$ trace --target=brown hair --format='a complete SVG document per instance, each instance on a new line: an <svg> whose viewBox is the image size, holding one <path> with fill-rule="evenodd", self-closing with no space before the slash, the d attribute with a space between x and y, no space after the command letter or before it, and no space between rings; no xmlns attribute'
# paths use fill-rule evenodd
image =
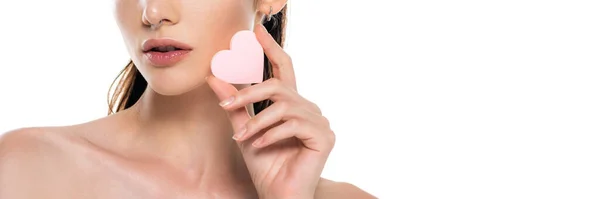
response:
<svg viewBox="0 0 600 199"><path fill-rule="evenodd" d="M113 82L110 87L108 95L109 115L126 109L135 104L141 97L147 86L147 82L131 60L119 74ZM281 11L274 15L270 21L264 20L263 24L271 35L280 46L283 46L285 38L285 34L287 19L287 4ZM266 80L273 77L272 66L265 54L264 57L264 72L263 79ZM255 114L257 114L272 104L271 100L267 100L259 102L253 104Z"/></svg>

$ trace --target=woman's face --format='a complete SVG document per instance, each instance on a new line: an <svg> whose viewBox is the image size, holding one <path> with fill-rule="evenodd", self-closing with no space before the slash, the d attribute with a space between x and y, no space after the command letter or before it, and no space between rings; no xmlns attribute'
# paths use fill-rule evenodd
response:
<svg viewBox="0 0 600 199"><path fill-rule="evenodd" d="M204 77L210 74L210 62L214 54L220 50L228 49L231 37L238 31L243 29L250 30L259 18L254 0L115 0L115 16L128 51L133 61L152 89L158 93L165 95L176 95L188 92L204 82ZM150 24L158 24L162 19L162 25L155 29L151 28ZM148 49L156 46L163 46L168 48ZM184 50L177 50L166 46L172 46Z"/></svg>

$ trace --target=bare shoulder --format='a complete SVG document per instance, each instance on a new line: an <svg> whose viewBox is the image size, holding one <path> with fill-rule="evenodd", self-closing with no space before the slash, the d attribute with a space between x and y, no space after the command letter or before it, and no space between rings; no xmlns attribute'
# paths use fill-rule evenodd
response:
<svg viewBox="0 0 600 199"><path fill-rule="evenodd" d="M0 135L0 165L4 164L9 156L11 160L18 161L18 160L39 161L55 161L52 158L58 155L67 155L63 152L73 152L74 147L79 147L84 146L88 143L84 135L104 130L106 127L110 127L112 121L110 117L104 117L84 123L67 126L33 127L22 128L13 130Z"/></svg>
<svg viewBox="0 0 600 199"><path fill-rule="evenodd" d="M55 177L51 169L60 161L61 142L64 142L59 133L56 133L50 130L55 128L30 127L13 130L0 135L0 198L32 198L37 197L39 193L32 192L31 189L43 186L40 179L51 179Z"/></svg>
<svg viewBox="0 0 600 199"><path fill-rule="evenodd" d="M47 152L51 152L53 151L48 149L59 147L61 144L73 139L73 135L68 131L68 127L29 127L27 128L22 128L13 130L0 135L0 157L8 156L15 157L28 157L38 155L48 155ZM45 154L38 154L40 153L47 153Z"/></svg>
<svg viewBox="0 0 600 199"><path fill-rule="evenodd" d="M79 151L82 142L81 137L76 136L76 132L72 126L55 127L32 127L16 129L0 135L0 198L60 198L65 195L59 192L65 189L66 185L65 181L76 179L78 175L74 175L70 173L76 166L82 162L75 158L74 153Z"/></svg>
<svg viewBox="0 0 600 199"><path fill-rule="evenodd" d="M20 171L24 171L27 169L32 169L42 171L51 166L62 166L72 159L75 152L87 144L86 140L81 136L82 131L80 126L86 126L87 124L82 125L64 126L42 127L31 127L16 129L0 135L0 173L12 168L18 166ZM56 173L55 170L50 173Z"/></svg>
<svg viewBox="0 0 600 199"><path fill-rule="evenodd" d="M370 194L356 186L350 183L344 182L337 182L323 178L320 181L315 194L315 198L320 199L375 199L376 197Z"/></svg>
<svg viewBox="0 0 600 199"><path fill-rule="evenodd" d="M74 139L65 130L65 128L55 127L30 127L13 130L0 135L0 176L6 176L4 172L8 172L11 174L18 175L14 172L24 172L30 169L41 170L42 165L60 160L61 156L65 150L65 146Z"/></svg>
<svg viewBox="0 0 600 199"><path fill-rule="evenodd" d="M97 155L95 146L84 135L105 131L110 125L110 121L106 117L84 123L67 126L35 127L22 128L13 130L0 135L0 198L86 198L79 195L68 195L71 194L79 194L91 176L96 177L98 163L103 160Z"/></svg>
<svg viewBox="0 0 600 199"><path fill-rule="evenodd" d="M43 152L47 152L44 150L40 150L49 147L56 143L56 136L54 136L50 133L49 128L37 127L30 127L28 128L22 128L13 130L0 135L0 159L2 160L1 165L5 165L15 160L15 158L20 159L29 158L33 157L37 155L44 155L38 153Z"/></svg>

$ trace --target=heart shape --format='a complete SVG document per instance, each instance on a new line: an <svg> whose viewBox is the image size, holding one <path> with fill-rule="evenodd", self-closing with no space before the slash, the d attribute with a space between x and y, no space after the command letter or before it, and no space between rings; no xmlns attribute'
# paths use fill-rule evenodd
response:
<svg viewBox="0 0 600 199"><path fill-rule="evenodd" d="M264 54L263 49L256 37L255 33L249 30L243 30L238 32L232 37L230 45L231 50L221 50L214 55L211 61L211 69L214 76L222 80L232 84L244 84L259 83L263 81L264 63Z"/></svg>

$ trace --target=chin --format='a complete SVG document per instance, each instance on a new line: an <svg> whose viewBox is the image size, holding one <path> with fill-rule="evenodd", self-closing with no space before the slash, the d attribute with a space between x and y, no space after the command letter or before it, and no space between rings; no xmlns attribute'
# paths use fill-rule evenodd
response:
<svg viewBox="0 0 600 199"><path fill-rule="evenodd" d="M184 94L189 92L193 90L206 82L203 80L199 80L197 81L184 81L162 82L149 82L148 86L155 92L158 94L166 96L175 96Z"/></svg>
<svg viewBox="0 0 600 199"><path fill-rule="evenodd" d="M147 79L149 87L155 92L161 95L169 96L173 96L180 95L187 93L197 88L202 85L206 82L204 78L207 74L200 72L196 71L180 70L169 70L165 71L152 71L157 73L152 74Z"/></svg>

